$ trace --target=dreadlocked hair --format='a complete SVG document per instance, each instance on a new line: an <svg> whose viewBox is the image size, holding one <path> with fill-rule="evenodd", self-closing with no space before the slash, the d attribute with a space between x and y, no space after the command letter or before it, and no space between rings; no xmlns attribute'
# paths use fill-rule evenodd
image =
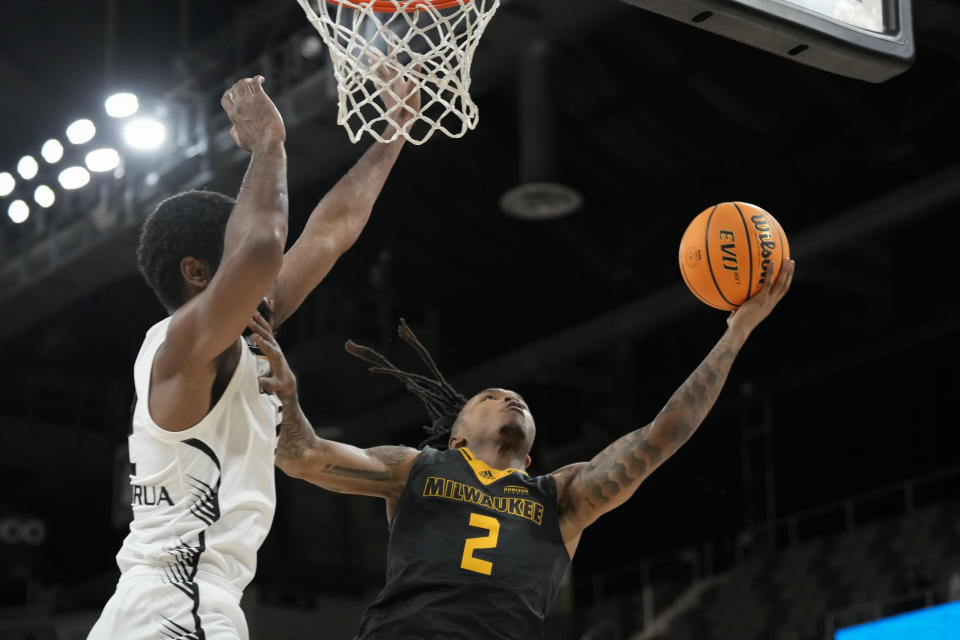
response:
<svg viewBox="0 0 960 640"><path fill-rule="evenodd" d="M348 340L345 346L346 352L372 365L368 371L389 375L401 381L407 389L418 397L426 408L431 424L422 427L430 436L420 443L419 447L431 446L446 450L450 433L463 406L467 403L467 399L450 385L440 371L429 353L406 323L405 319L401 318L398 330L399 337L413 347L432 374L433 378L401 370L376 351Z"/></svg>

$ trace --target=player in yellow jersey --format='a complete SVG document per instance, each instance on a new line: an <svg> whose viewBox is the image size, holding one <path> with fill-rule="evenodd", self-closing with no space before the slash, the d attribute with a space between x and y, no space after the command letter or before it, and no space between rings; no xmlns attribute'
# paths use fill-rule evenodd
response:
<svg viewBox="0 0 960 640"><path fill-rule="evenodd" d="M568 563L576 551L583 531L602 515L626 502L644 480L692 436L716 401L733 362L748 337L788 291L794 271L794 261L788 261L774 283L770 267L765 287L730 316L725 334L650 423L618 439L589 461L566 466L548 475L532 477L525 472L536 429L530 409L519 394L505 389L486 389L467 400L446 382L433 360L404 323L399 335L416 349L434 377L402 372L375 351L348 342L347 350L374 365L370 370L395 376L422 399L432 419L431 438L422 450L391 445L363 450L317 437L298 406L296 383L265 323L258 319L251 324L258 343L271 361L273 376L260 384L276 392L285 409L276 463L287 473L334 491L385 498L390 531L386 586L361 619L357 637L361 640L433 640L506 638L524 640L542 636L542 623Z"/></svg>

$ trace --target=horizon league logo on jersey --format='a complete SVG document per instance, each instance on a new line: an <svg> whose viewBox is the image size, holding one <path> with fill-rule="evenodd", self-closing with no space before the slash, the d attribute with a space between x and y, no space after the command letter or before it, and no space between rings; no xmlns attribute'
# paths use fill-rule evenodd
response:
<svg viewBox="0 0 960 640"><path fill-rule="evenodd" d="M131 506L141 505L142 506L156 506L164 502L173 507L173 502L166 488L162 486L144 486L132 484L132 497Z"/></svg>

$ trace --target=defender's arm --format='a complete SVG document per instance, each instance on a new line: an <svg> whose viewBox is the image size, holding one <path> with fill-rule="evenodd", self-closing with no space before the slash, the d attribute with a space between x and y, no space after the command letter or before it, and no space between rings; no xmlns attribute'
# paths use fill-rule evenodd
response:
<svg viewBox="0 0 960 640"><path fill-rule="evenodd" d="M157 372L160 376L184 366L207 365L234 343L241 334L252 312L265 296L280 270L287 231L287 194L286 161L284 146L285 130L279 114L261 86L262 77L240 80L224 94L221 103L234 124L232 132L239 146L252 153L234 208L226 225L221 263L204 290L177 311L172 318L165 342L157 359Z"/></svg>
<svg viewBox="0 0 960 640"><path fill-rule="evenodd" d="M326 194L313 211L301 235L285 256L272 295L275 302L274 327L278 326L293 314L310 292L324 279L338 259L355 243L368 221L374 205L406 140L402 137L391 143L374 143L344 177ZM395 76L392 82L393 94L408 97L401 106L388 90L382 94L386 110L394 110L394 118L403 126L420 110L420 97L414 83ZM378 73L386 81L388 72L382 66ZM383 132L388 136L393 132Z"/></svg>
<svg viewBox="0 0 960 640"><path fill-rule="evenodd" d="M374 205L403 146L403 138L388 144L374 143L353 167L322 199L312 212L303 232L285 256L272 295L275 302L275 314L274 325L277 326L291 316L307 296L326 276L339 258L355 243L368 221Z"/></svg>

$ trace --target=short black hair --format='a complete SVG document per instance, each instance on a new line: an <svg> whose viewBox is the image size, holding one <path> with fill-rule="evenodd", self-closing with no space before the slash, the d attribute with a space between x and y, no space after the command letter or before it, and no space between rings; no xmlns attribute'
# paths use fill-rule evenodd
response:
<svg viewBox="0 0 960 640"><path fill-rule="evenodd" d="M171 313L184 303L184 283L180 270L180 262L185 257L193 257L203 261L215 272L222 258L224 237L227 222L235 204L235 199L217 192L192 190L175 195L163 200L147 218L143 225L137 250L138 268L163 305Z"/></svg>

